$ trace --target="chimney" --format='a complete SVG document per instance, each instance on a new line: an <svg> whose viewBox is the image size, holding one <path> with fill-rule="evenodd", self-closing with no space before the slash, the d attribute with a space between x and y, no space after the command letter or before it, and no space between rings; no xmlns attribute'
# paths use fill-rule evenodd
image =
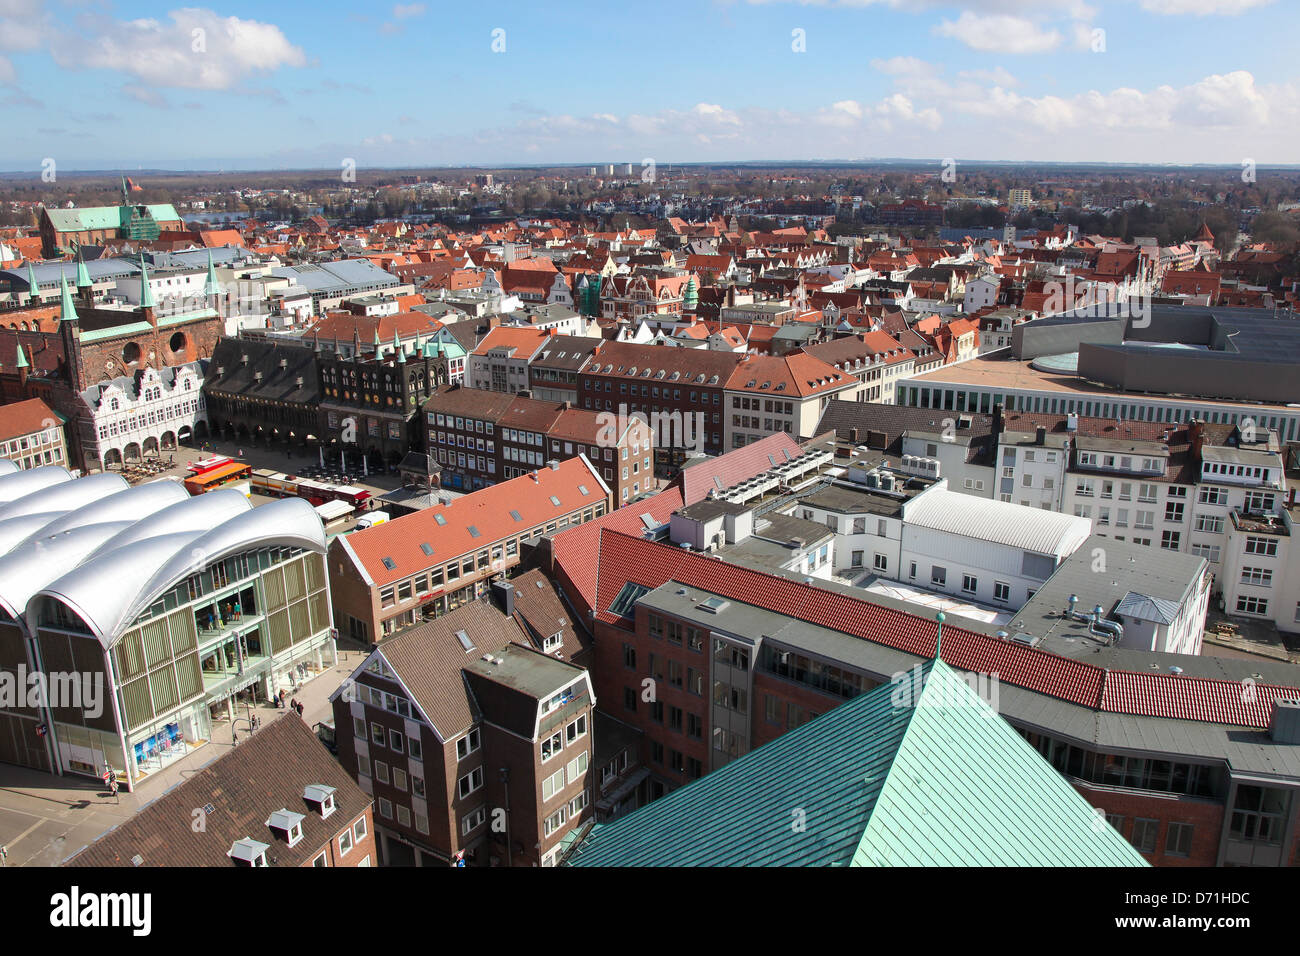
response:
<svg viewBox="0 0 1300 956"><path fill-rule="evenodd" d="M503 612L507 616L512 616L515 608L515 599L516 593L512 584L506 581L495 581L492 586Z"/></svg>
<svg viewBox="0 0 1300 956"><path fill-rule="evenodd" d="M1045 445L1046 432L1046 428L1040 425L1035 428L1035 443L1040 446Z"/></svg>
<svg viewBox="0 0 1300 956"><path fill-rule="evenodd" d="M559 467L559 462L553 459L546 462L547 466L550 470L554 471L558 471Z"/></svg>

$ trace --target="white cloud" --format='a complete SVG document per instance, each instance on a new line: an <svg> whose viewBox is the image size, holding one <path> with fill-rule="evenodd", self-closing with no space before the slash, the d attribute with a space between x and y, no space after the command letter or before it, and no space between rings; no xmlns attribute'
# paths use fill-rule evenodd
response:
<svg viewBox="0 0 1300 956"><path fill-rule="evenodd" d="M208 9L187 8L170 11L167 22L151 19L116 21L94 16L80 22L85 32L64 30L49 47L55 62L67 69L97 68L123 72L153 86L215 90L232 88L249 75L273 71L285 66L305 66L307 61L303 51L289 42L278 26L253 20L221 16Z"/></svg>
<svg viewBox="0 0 1300 956"><path fill-rule="evenodd" d="M0 86L12 86L17 84L17 72L11 61L6 57L0 55Z"/></svg>
<svg viewBox="0 0 1300 956"><path fill-rule="evenodd" d="M1019 54L1046 53L1058 47L1063 37L1055 30L1045 29L1026 18L1007 15L982 15L966 10L956 21L942 21L934 30L937 34L955 39L978 51Z"/></svg>
<svg viewBox="0 0 1300 956"><path fill-rule="evenodd" d="M1165 15L1193 15L1197 16L1216 15L1236 15L1271 4L1273 0L1141 0L1141 5L1144 10Z"/></svg>
<svg viewBox="0 0 1300 956"><path fill-rule="evenodd" d="M393 7L392 14L396 19L405 19L419 17L425 13L426 9L425 4L421 3L412 3L410 4L398 4Z"/></svg>

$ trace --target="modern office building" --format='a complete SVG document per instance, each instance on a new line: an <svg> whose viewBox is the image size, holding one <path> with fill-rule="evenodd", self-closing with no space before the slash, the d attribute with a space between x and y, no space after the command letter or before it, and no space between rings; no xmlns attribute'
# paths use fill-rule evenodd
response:
<svg viewBox="0 0 1300 956"><path fill-rule="evenodd" d="M99 776L109 767L132 789L160 768L211 739L220 721L233 720L236 695L265 698L335 662L323 528L311 505L299 498L277 501L255 509L239 491L223 490L191 498L176 481L162 480L128 488L121 476L106 474L71 480L63 470L50 468L0 478L0 501L11 483L42 480L0 507L0 667L7 676L36 675L49 691L0 713L0 759L45 770Z"/></svg>

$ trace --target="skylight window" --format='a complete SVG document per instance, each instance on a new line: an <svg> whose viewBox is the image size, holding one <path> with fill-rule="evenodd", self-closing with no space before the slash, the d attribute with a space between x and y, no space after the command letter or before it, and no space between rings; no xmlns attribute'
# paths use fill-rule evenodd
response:
<svg viewBox="0 0 1300 956"><path fill-rule="evenodd" d="M470 525L468 527L468 531L471 537L476 538L482 536L476 526Z"/></svg>
<svg viewBox="0 0 1300 956"><path fill-rule="evenodd" d="M620 617L631 616L634 606L639 599L652 589L632 582L627 582L620 591L610 606L610 612Z"/></svg>
<svg viewBox="0 0 1300 956"><path fill-rule="evenodd" d="M470 638L464 630L457 630L455 634L465 652L469 652L474 650L475 646Z"/></svg>
<svg viewBox="0 0 1300 956"><path fill-rule="evenodd" d="M444 516L439 513L434 516L436 523L441 526L446 525L446 520Z"/></svg>
<svg viewBox="0 0 1300 956"><path fill-rule="evenodd" d="M561 503L557 496L552 495L548 497L553 506L559 506Z"/></svg>
<svg viewBox="0 0 1300 956"><path fill-rule="evenodd" d="M382 562L385 568L390 571L395 570L397 566L394 560L390 557L383 557Z"/></svg>
<svg viewBox="0 0 1300 956"><path fill-rule="evenodd" d="M717 613L729 606L729 601L720 597L713 596L706 599L700 603L697 607L710 613Z"/></svg>
<svg viewBox="0 0 1300 956"><path fill-rule="evenodd" d="M512 518L515 522L522 522L522 517L520 513L516 510L511 510L509 513Z"/></svg>
<svg viewBox="0 0 1300 956"><path fill-rule="evenodd" d="M420 546L423 553L427 556L431 556L434 554L434 550L431 545L426 542L420 544Z"/></svg>
<svg viewBox="0 0 1300 956"><path fill-rule="evenodd" d="M582 496L589 496L589 490L586 485L579 484L578 488Z"/></svg>

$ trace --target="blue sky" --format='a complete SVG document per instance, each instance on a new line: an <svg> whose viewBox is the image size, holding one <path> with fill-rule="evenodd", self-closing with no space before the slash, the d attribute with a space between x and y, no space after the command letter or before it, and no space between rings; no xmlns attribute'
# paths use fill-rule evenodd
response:
<svg viewBox="0 0 1300 956"><path fill-rule="evenodd" d="M526 163L916 158L1070 161L1289 163L1300 161L1300 68L1294 59L1291 0L674 0L655 3L557 2L359 4L330 2L230 3L188 8L172 3L0 0L0 169L37 171L48 156L64 169L121 167L216 168L338 167L346 157L363 166Z"/></svg>

